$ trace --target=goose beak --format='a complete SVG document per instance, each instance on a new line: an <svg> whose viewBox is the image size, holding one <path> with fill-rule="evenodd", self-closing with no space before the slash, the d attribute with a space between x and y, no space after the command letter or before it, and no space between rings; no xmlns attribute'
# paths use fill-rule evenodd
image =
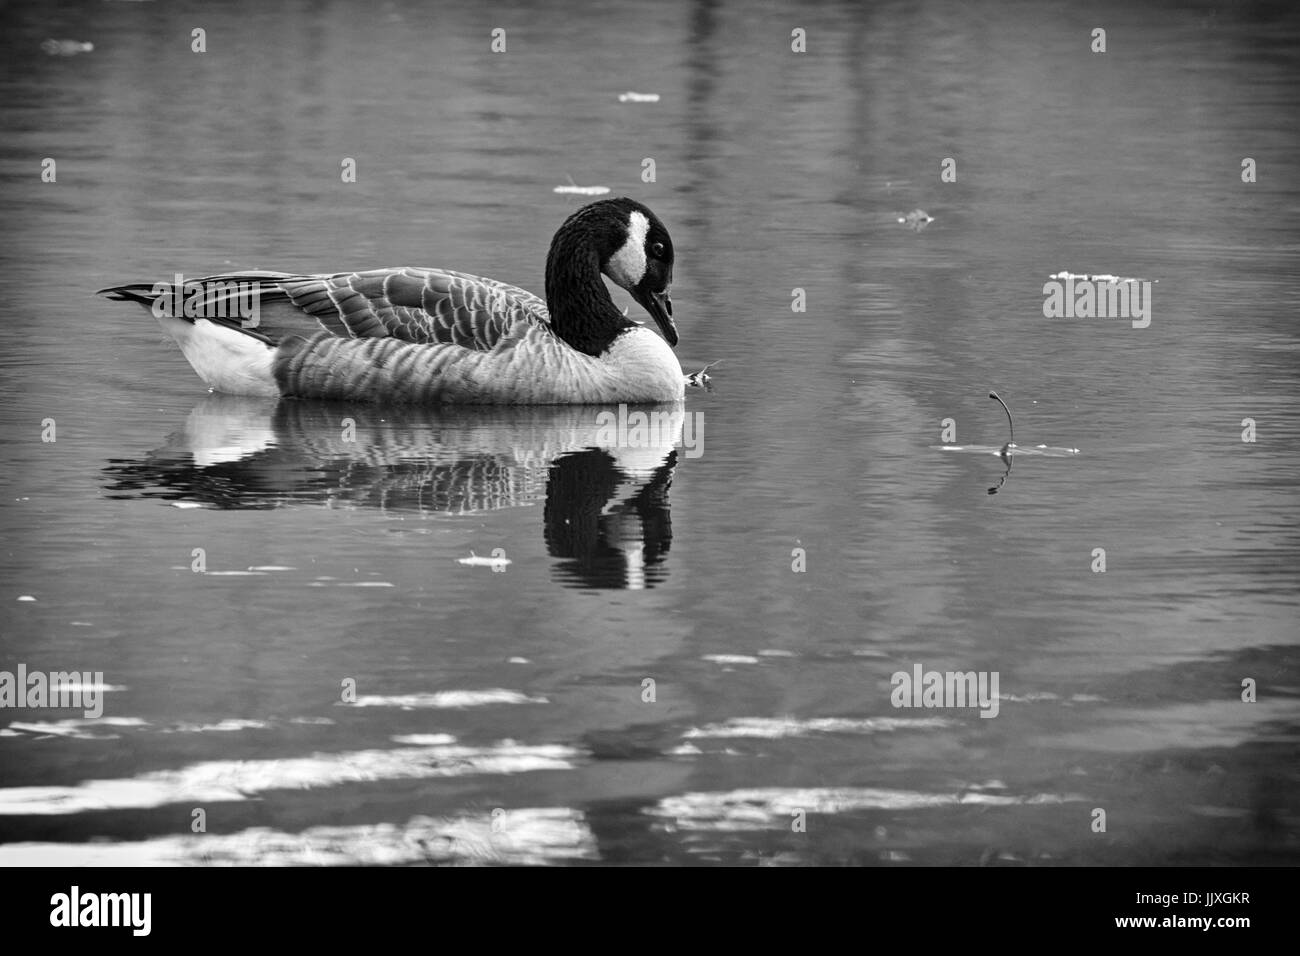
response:
<svg viewBox="0 0 1300 956"><path fill-rule="evenodd" d="M670 346L676 346L679 340L679 336L672 318L672 306L669 290L666 286L663 290L657 292L637 290L633 295L637 300L655 320L664 338Z"/></svg>

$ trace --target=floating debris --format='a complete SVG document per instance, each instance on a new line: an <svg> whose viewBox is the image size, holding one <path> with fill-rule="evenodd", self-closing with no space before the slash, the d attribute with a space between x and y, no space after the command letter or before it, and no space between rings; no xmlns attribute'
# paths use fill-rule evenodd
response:
<svg viewBox="0 0 1300 956"><path fill-rule="evenodd" d="M919 231L935 219L925 211L918 208L897 219L898 224L907 224L908 228Z"/></svg>
<svg viewBox="0 0 1300 956"><path fill-rule="evenodd" d="M1061 272L1049 275L1048 279L1059 280L1067 280L1101 282L1112 284L1151 282L1158 284L1159 280L1148 280L1131 277L1123 277L1111 274L1100 274L1072 273L1068 271Z"/></svg>
<svg viewBox="0 0 1300 956"><path fill-rule="evenodd" d="M1014 457L1023 455L1051 457L1069 457L1079 454L1079 449L1066 447L1053 447L1042 444L1031 447L1021 447L1014 442L1014 422L1009 408L996 392L990 391L989 398L999 403L1003 408L1008 419L1010 436L1009 441L1000 447L975 445L967 446L948 444L930 447L947 451L998 455L1006 466L1006 470L995 486L989 488L987 492L991 496L998 493L1011 473Z"/></svg>
<svg viewBox="0 0 1300 956"><path fill-rule="evenodd" d="M687 377L687 387L701 387L711 391L711 377L707 374L709 370L719 364L721 360L717 360L708 364L698 371L688 376Z"/></svg>
<svg viewBox="0 0 1300 956"><path fill-rule="evenodd" d="M946 444L929 446L934 449L960 453L1017 456L1068 457L1080 454L1080 449L1068 447L1056 447L1043 445L1033 446L1020 446L1013 444L999 446Z"/></svg>
<svg viewBox="0 0 1300 956"><path fill-rule="evenodd" d="M596 196L608 194L611 191L609 187L601 186L590 186L584 187L575 185L563 185L554 187L553 192L559 194L565 194L589 196Z"/></svg>
<svg viewBox="0 0 1300 956"><path fill-rule="evenodd" d="M990 391L989 398L998 402L1003 408L1006 413L1009 424L1010 436L1009 441L1005 447L1009 449L1015 447L1014 438L1014 423L1009 408L1001 398L994 391Z"/></svg>
<svg viewBox="0 0 1300 956"><path fill-rule="evenodd" d="M78 54L92 52L94 48L93 43L66 39L59 40L53 39L47 39L41 43L41 49L50 56L73 56Z"/></svg>
<svg viewBox="0 0 1300 956"><path fill-rule="evenodd" d="M656 93L652 93L646 94L629 91L619 95L618 100L625 103L630 102L659 102L661 96Z"/></svg>
<svg viewBox="0 0 1300 956"><path fill-rule="evenodd" d="M604 195L610 192L610 188L605 186L578 186L570 175L566 174L566 179L569 181L567 186L557 186L553 188L554 193L590 196Z"/></svg>
<svg viewBox="0 0 1300 956"><path fill-rule="evenodd" d="M458 558L457 563L467 566L475 566L490 567L495 569L504 567L512 563L510 559L503 557L492 557L478 556L471 550L469 558Z"/></svg>

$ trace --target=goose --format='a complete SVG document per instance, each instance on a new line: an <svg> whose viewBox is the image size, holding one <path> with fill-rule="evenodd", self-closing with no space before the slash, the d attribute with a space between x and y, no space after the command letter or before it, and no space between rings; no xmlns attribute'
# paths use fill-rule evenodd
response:
<svg viewBox="0 0 1300 956"><path fill-rule="evenodd" d="M171 283L130 283L99 291L114 301L135 301L149 309L211 390L234 395L427 404L545 405L674 402L683 400L686 380L672 347L678 342L670 295L674 254L672 240L660 219L642 203L624 197L593 202L572 213L554 235L546 261L545 302L530 292L496 280L440 269L404 267L332 274L233 273ZM654 319L663 338L615 307L601 273L628 292Z"/></svg>

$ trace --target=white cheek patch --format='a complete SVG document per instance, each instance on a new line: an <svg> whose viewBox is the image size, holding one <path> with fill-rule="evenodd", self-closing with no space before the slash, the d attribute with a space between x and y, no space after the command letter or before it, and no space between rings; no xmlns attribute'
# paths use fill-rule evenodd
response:
<svg viewBox="0 0 1300 956"><path fill-rule="evenodd" d="M640 282L645 275L647 263L645 249L645 241L649 226L648 218L640 211L633 211L630 215L628 236L624 244L609 260L606 267L607 274L620 286L629 290Z"/></svg>

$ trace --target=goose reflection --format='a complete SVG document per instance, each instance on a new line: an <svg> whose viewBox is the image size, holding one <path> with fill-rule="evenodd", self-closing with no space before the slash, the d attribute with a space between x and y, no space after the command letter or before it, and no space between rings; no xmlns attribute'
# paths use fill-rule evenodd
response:
<svg viewBox="0 0 1300 956"><path fill-rule="evenodd" d="M267 509L297 505L377 509L384 512L436 516L472 514L543 502L543 536L558 581L569 586L636 589L652 587L665 578L672 533L668 496L686 415L680 405L640 406L658 426L630 435L608 426L614 410L595 406L402 408L242 397L209 394L192 410L182 428L168 437L165 445L138 459L110 460L104 471L108 497L157 499L218 509Z"/></svg>

